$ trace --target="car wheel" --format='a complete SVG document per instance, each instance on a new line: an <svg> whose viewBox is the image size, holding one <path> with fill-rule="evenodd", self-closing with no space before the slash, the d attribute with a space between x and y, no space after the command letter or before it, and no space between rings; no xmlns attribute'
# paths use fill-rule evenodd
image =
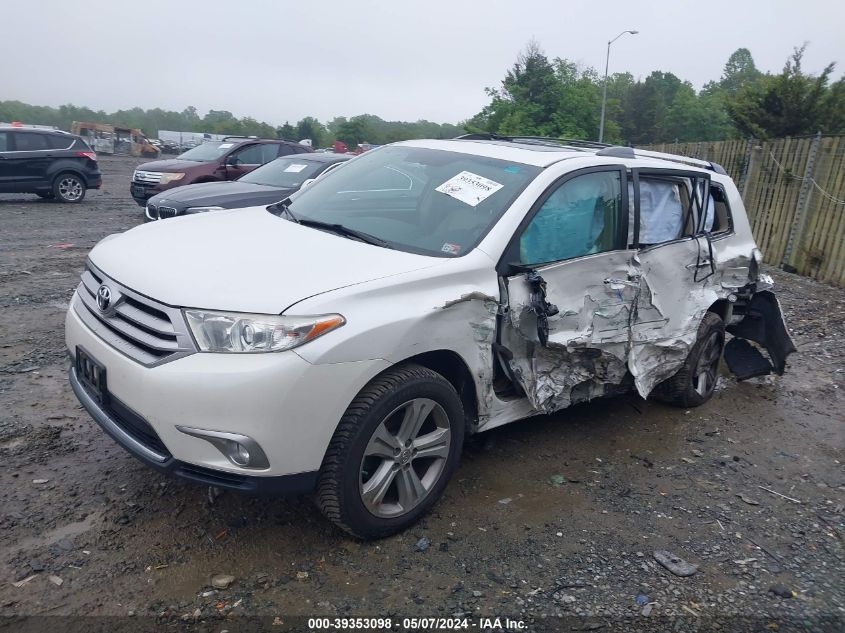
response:
<svg viewBox="0 0 845 633"><path fill-rule="evenodd" d="M411 526L431 508L441 495L458 463L464 436L464 417L462 403L453 386L440 374L419 365L409 364L391 369L376 378L361 391L345 412L330 443L321 469L317 490L317 502L324 515L337 526L352 535L362 539L382 538Z"/></svg>
<svg viewBox="0 0 845 633"><path fill-rule="evenodd" d="M39 191L41 192L36 192L36 195L43 199L53 199L54 195L52 191Z"/></svg>
<svg viewBox="0 0 845 633"><path fill-rule="evenodd" d="M77 175L70 173L61 173L54 181L52 193L56 200L66 203L79 203L84 199L86 192L86 186L83 180Z"/></svg>
<svg viewBox="0 0 845 633"><path fill-rule="evenodd" d="M725 326L723 320L715 313L707 312L699 326L697 339L682 367L674 376L660 384L655 391L658 398L670 404L683 408L699 406L709 400L714 393L719 372L719 367L725 342Z"/></svg>

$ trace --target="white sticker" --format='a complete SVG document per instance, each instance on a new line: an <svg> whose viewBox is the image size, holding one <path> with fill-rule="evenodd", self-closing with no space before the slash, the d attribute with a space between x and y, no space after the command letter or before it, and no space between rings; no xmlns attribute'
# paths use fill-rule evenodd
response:
<svg viewBox="0 0 845 633"><path fill-rule="evenodd" d="M304 170L308 166L305 164L291 164L285 168L283 172L291 172L298 173Z"/></svg>
<svg viewBox="0 0 845 633"><path fill-rule="evenodd" d="M219 145L219 149L226 149L231 147L235 144L233 143L222 143Z"/></svg>
<svg viewBox="0 0 845 633"><path fill-rule="evenodd" d="M450 196L470 206L474 207L503 187L502 184L467 171L462 171L436 188L435 190Z"/></svg>

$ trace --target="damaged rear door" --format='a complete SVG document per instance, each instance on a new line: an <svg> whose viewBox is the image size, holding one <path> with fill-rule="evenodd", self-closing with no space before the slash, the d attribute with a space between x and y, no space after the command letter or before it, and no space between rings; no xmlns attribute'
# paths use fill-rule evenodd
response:
<svg viewBox="0 0 845 633"><path fill-rule="evenodd" d="M626 377L632 312L638 292L638 272L630 266L634 252L628 246L628 204L626 171L621 165L580 170L562 177L544 193L526 217L505 252L499 266L501 301L496 351L504 374L522 390L537 411L551 412L578 402L621 390Z"/></svg>
<svg viewBox="0 0 845 633"><path fill-rule="evenodd" d="M700 227L705 201L709 198L710 175L702 172L674 169L634 169L629 190L633 208L632 229L629 239L637 248L640 288L633 324L629 366L641 397L647 397L656 385L675 374L684 362L697 338L698 329L705 312L720 296L711 239Z"/></svg>

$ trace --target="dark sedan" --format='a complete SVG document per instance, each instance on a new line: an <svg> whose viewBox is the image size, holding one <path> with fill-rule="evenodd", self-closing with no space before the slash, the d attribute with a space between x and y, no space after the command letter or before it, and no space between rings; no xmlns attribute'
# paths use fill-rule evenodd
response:
<svg viewBox="0 0 845 633"><path fill-rule="evenodd" d="M348 155L325 153L310 153L278 158L233 181L200 183L180 187L157 194L149 199L145 211L147 221L156 220L197 213L275 203L287 197L317 177L352 158Z"/></svg>

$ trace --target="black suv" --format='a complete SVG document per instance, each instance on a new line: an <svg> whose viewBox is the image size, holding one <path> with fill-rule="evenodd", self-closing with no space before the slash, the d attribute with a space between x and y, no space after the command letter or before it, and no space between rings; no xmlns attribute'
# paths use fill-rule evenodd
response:
<svg viewBox="0 0 845 633"><path fill-rule="evenodd" d="M97 189L101 187L102 181L95 154L82 138L65 132L34 128L12 127L0 127L0 193L34 193L43 198L70 203L78 203L84 199L87 189Z"/></svg>
<svg viewBox="0 0 845 633"><path fill-rule="evenodd" d="M130 194L140 206L145 206L149 198L164 191L189 184L227 181L234 180L278 157L313 152L313 148L292 142L278 139L263 139L252 137L227 137L220 141L208 141L183 153L175 158L143 163L136 168L130 187Z"/></svg>

